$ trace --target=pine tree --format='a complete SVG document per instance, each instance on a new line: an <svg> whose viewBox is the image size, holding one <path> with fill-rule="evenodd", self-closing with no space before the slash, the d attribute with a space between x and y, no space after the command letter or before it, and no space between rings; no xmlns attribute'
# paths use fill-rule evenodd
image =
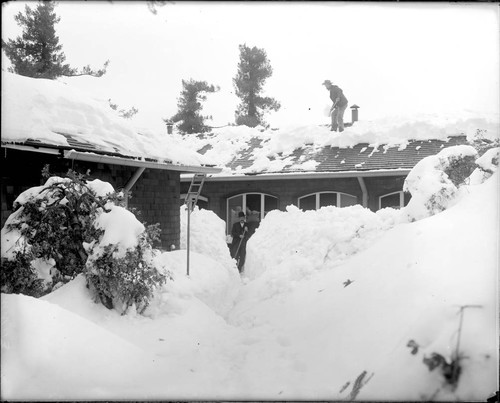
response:
<svg viewBox="0 0 500 403"><path fill-rule="evenodd" d="M66 58L54 27L61 20L54 11L55 3L51 1L42 1L33 10L26 4L24 14L20 12L15 16L15 21L23 29L21 38L19 36L14 40L10 39L6 42L2 40L2 47L12 64L9 71L20 75L37 78L46 78L53 79L59 76L87 75L102 76L106 71L109 61L104 64L103 68L96 71L87 65L80 71L64 63Z"/></svg>
<svg viewBox="0 0 500 403"><path fill-rule="evenodd" d="M186 133L199 133L208 131L210 128L204 124L205 119L211 119L211 116L202 116L200 113L202 109L202 102L206 100L206 94L215 92L219 90L219 88L209 84L205 81L198 81L191 79L188 81L182 80L182 84L183 88L180 96L178 99L178 112L170 118L171 122L181 122L178 126L179 131ZM165 123L170 119L164 119Z"/></svg>
<svg viewBox="0 0 500 403"><path fill-rule="evenodd" d="M233 80L236 94L241 100L235 113L236 120L236 124L252 127L259 125L266 125L263 117L265 112L269 110L278 111L281 106L279 102L273 98L260 96L265 82L272 74L273 70L265 50L255 47L251 48L245 45L239 45L240 54L240 58L237 75Z"/></svg>

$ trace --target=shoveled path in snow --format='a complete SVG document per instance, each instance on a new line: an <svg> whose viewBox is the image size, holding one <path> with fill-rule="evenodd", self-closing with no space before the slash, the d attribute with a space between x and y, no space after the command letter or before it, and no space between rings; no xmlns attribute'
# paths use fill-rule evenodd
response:
<svg viewBox="0 0 500 403"><path fill-rule="evenodd" d="M473 192L459 204L435 216L410 224L400 224L387 232L368 248L336 266L330 263L293 281L269 271L235 289L217 288L218 281L209 289L186 277L178 279L151 308L150 317L130 313L123 316L91 301L83 276L40 300L16 295L2 295L2 397L63 399L267 400L335 400L348 398L357 377L365 371L368 382L358 394L360 400L428 400L433 396L443 400L485 400L496 386L498 369L496 295L498 249L492 247L497 231L498 217L496 183ZM422 363L423 357L437 352L448 358L457 344L458 307L465 304L482 305L481 309L467 310L459 346L466 356L458 388L453 391L445 387L438 371L431 371ZM206 256L192 254L193 268L213 277L218 274L205 269L210 260ZM411 354L407 344L411 338L421 345L416 355ZM186 253L178 251L169 256L182 260Z"/></svg>

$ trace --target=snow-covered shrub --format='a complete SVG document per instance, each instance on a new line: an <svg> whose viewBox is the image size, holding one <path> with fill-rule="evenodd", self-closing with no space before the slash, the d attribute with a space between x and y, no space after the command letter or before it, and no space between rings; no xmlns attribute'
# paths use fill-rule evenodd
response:
<svg viewBox="0 0 500 403"><path fill-rule="evenodd" d="M446 148L436 155L426 157L416 164L406 178L403 189L411 193L412 197L410 201L404 210L410 221L418 220L438 213L446 209L454 199L458 189L470 175L476 167L475 160L477 156L477 152L474 147L466 145L460 145Z"/></svg>
<svg viewBox="0 0 500 403"><path fill-rule="evenodd" d="M84 273L87 279L89 287L94 294L95 298L99 300L109 309L116 309L124 315L130 307L135 306L138 313L143 313L154 295L155 290L166 282L167 275L157 270L153 262L153 250L150 244L159 238L159 230L157 225L145 228L135 218L132 214L122 207L113 206L110 212L104 212L96 223L96 227L103 228L102 237L97 241L85 246L89 255ZM122 238L121 227L129 227L129 234ZM110 220L102 219L102 215L113 215Z"/></svg>
<svg viewBox="0 0 500 403"><path fill-rule="evenodd" d="M472 145L478 152L478 154L482 156L485 152L491 149L500 147L500 138L492 132L489 133L487 129L477 129L475 134L468 139Z"/></svg>
<svg viewBox="0 0 500 403"><path fill-rule="evenodd" d="M86 181L85 176L70 170L67 178L51 177L46 167L42 175L48 179L43 186L34 187L22 193L14 202L14 210L2 230L1 292L20 293L35 296L40 296L49 292L57 285L69 281L83 272L96 297L109 308L115 307L123 313L134 303L141 312L146 308L156 286L165 283L166 275L159 272L152 264L152 242L159 238L159 226L155 225L145 228L130 211L118 205L120 197L109 183L98 180Z"/></svg>
<svg viewBox="0 0 500 403"><path fill-rule="evenodd" d="M20 252L16 252L11 260L2 257L1 262L0 281L2 294L3 293L11 294L9 293L23 294L35 297L43 296L45 288L43 279L39 278L26 255Z"/></svg>
<svg viewBox="0 0 500 403"><path fill-rule="evenodd" d="M496 147L487 150L481 157L476 160L477 167L471 175L470 178L470 184L480 184L489 178L497 171L499 163L500 147Z"/></svg>
<svg viewBox="0 0 500 403"><path fill-rule="evenodd" d="M68 281L83 271L87 256L83 248L83 242L88 241L98 236L98 231L91 225L98 211L103 209L106 202L117 198L111 186L103 186L101 181L87 182L82 175L70 170L67 178L50 177L47 166L41 174L48 181L42 186L30 188L21 194L14 202L14 211L7 220L2 232L2 290L18 290L18 292L39 294L40 283L48 293L56 283ZM99 196L93 187L107 190ZM20 278L26 287L19 287ZM34 281L42 278L42 282Z"/></svg>

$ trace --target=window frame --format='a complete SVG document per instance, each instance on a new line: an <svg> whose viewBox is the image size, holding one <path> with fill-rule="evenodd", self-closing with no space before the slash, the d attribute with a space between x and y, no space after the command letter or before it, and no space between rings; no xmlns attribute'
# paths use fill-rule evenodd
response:
<svg viewBox="0 0 500 403"><path fill-rule="evenodd" d="M398 191L397 191L389 193L379 196L378 210L381 210L382 208L382 200L383 198L397 194L399 194L399 209L403 208L405 206L404 203L404 191L402 190Z"/></svg>
<svg viewBox="0 0 500 403"><path fill-rule="evenodd" d="M341 195L345 195L356 199L356 201L358 200L357 196L343 192L333 191L320 191L318 192L314 192L307 194L304 195L297 198L297 204L298 208L302 208L300 206L300 200L307 197L314 196L315 194L315 210L321 209L320 204L320 195L323 194L336 194L336 206L340 206L341 199Z"/></svg>
<svg viewBox="0 0 500 403"><path fill-rule="evenodd" d="M244 193L239 193L226 198L226 233L231 233L230 212L229 201L234 198L238 197L242 197L242 210L246 215L247 203L247 195L260 195L261 199L260 200L261 211L259 212L261 221L265 216L265 197L268 196L277 200L277 206L279 201L278 197L267 193L257 192L246 192Z"/></svg>

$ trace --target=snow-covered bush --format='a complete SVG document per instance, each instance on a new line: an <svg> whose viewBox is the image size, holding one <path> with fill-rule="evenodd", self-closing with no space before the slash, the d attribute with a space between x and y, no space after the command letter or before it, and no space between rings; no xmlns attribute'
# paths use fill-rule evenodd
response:
<svg viewBox="0 0 500 403"><path fill-rule="evenodd" d="M135 217L132 213L119 206L112 206L109 212L103 212L98 218L95 223L96 228L103 230L99 239L86 246L88 257L84 273L87 279L89 287L97 300L99 300L109 309L116 309L124 315L133 305L139 313L143 313L154 296L154 292L166 282L167 275L157 270L153 262L154 253L151 244L159 238L159 230L157 225L145 228Z"/></svg>
<svg viewBox="0 0 500 403"><path fill-rule="evenodd" d="M43 279L38 277L35 268L31 265L28 256L20 252L16 252L11 260L2 257L1 262L0 278L1 292L9 294L12 293L30 295L28 296L39 297L43 295L46 288Z"/></svg>
<svg viewBox="0 0 500 403"><path fill-rule="evenodd" d="M500 147L500 139L497 134L493 131L489 131L486 129L477 129L475 133L467 139L478 152L478 154L482 156L486 152L491 149Z"/></svg>
<svg viewBox="0 0 500 403"><path fill-rule="evenodd" d="M83 176L70 170L67 178L51 177L46 166L42 174L47 180L43 186L30 188L21 194L14 202L14 211L7 220L2 232L2 290L11 290L31 294L30 287L34 287L32 291L38 294L40 285L48 293L56 283L68 281L83 271L87 256L83 248L83 242L88 241L98 236L98 231L91 225L98 211L103 209L106 202L117 198L110 184L104 187L102 181L87 182ZM94 188L104 189L99 196ZM21 280L26 286L18 287Z"/></svg>
<svg viewBox="0 0 500 403"><path fill-rule="evenodd" d="M40 296L83 273L96 296L109 308L115 307L124 313L134 303L141 311L146 307L155 287L164 283L166 276L156 270L152 264L152 243L158 236L160 229L156 226L145 228L132 213L119 206L120 197L109 183L98 180L86 181L85 176L70 170L66 178L50 177L47 166L42 173L47 180L43 186L30 188L19 196L14 203L14 210L2 230L2 248L1 291L7 293L21 293L34 296Z"/></svg>
<svg viewBox="0 0 500 403"><path fill-rule="evenodd" d="M476 160L477 167L471 175L470 178L470 184L480 184L489 178L497 171L499 163L500 147L496 147L487 150L481 157Z"/></svg>
<svg viewBox="0 0 500 403"><path fill-rule="evenodd" d="M418 220L438 213L446 209L454 199L458 189L470 175L476 167L475 160L477 156L477 152L474 147L466 145L461 145L446 148L436 155L426 157L416 164L406 178L403 189L411 193L412 197L404 211L410 221Z"/></svg>

